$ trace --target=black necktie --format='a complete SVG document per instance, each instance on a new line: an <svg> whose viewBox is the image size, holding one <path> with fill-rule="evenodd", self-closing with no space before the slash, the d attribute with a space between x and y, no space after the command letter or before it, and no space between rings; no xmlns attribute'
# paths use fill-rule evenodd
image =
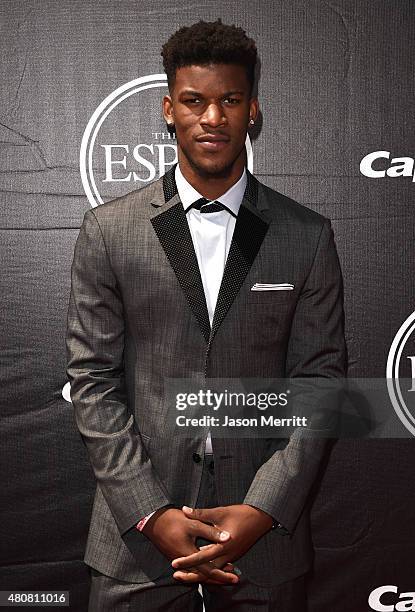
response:
<svg viewBox="0 0 415 612"><path fill-rule="evenodd" d="M186 214L192 207L198 210L202 213L211 213L225 210L233 216L236 217L233 211L228 208L224 205L219 202L215 201L211 202L205 198L202 197L196 201L185 210Z"/></svg>

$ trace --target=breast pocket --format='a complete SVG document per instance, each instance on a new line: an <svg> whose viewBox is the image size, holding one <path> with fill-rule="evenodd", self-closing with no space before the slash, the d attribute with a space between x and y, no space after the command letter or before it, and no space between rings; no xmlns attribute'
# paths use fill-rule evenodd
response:
<svg viewBox="0 0 415 612"><path fill-rule="evenodd" d="M293 315L295 311L296 297L293 291L250 291L248 295L245 294L244 306L241 310L241 327L244 331L244 338L250 338L256 348L275 346L276 342L284 341L289 332Z"/></svg>
<svg viewBox="0 0 415 612"><path fill-rule="evenodd" d="M258 307L265 306L270 308L279 306L288 307L292 306L295 302L295 292L292 290L280 290L258 291L252 291L251 289L248 299L248 303Z"/></svg>

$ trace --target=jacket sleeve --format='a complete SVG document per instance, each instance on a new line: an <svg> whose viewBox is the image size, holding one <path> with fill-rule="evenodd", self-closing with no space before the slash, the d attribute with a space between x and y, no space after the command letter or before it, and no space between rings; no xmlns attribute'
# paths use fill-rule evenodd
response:
<svg viewBox="0 0 415 612"><path fill-rule="evenodd" d="M124 351L124 322L122 298L116 277L113 272L102 233L94 212L90 210L86 214L76 243L71 275L72 280L66 340L68 361L67 372L71 385L71 396L77 425L87 449L97 482L122 534L135 525L140 518L170 503L167 493L153 468L128 405L125 386L123 355Z"/></svg>
<svg viewBox="0 0 415 612"><path fill-rule="evenodd" d="M286 362L286 373L288 380L300 379L312 381L321 377L328 379L343 379L346 375L346 351L344 335L343 292L342 277L330 222L326 219L323 224L311 268L298 300L292 324ZM296 428L284 450L277 450L258 470L243 502L266 511L292 534L303 509L320 464L327 442L327 437L304 428ZM333 406L334 412L338 406Z"/></svg>

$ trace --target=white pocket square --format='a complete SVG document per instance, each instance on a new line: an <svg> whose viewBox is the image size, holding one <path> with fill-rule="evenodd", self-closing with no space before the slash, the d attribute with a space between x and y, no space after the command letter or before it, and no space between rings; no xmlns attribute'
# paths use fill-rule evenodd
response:
<svg viewBox="0 0 415 612"><path fill-rule="evenodd" d="M290 283L274 283L276 284L268 283L256 283L251 287L251 291L273 291L290 290L294 290L294 285Z"/></svg>

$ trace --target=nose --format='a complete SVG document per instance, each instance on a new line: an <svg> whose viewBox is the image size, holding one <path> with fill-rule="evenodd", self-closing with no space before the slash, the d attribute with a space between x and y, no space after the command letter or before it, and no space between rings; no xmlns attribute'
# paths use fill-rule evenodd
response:
<svg viewBox="0 0 415 612"><path fill-rule="evenodd" d="M212 103L207 106L200 121L201 124L206 126L213 127L218 127L226 123L226 118L223 112L221 105Z"/></svg>

